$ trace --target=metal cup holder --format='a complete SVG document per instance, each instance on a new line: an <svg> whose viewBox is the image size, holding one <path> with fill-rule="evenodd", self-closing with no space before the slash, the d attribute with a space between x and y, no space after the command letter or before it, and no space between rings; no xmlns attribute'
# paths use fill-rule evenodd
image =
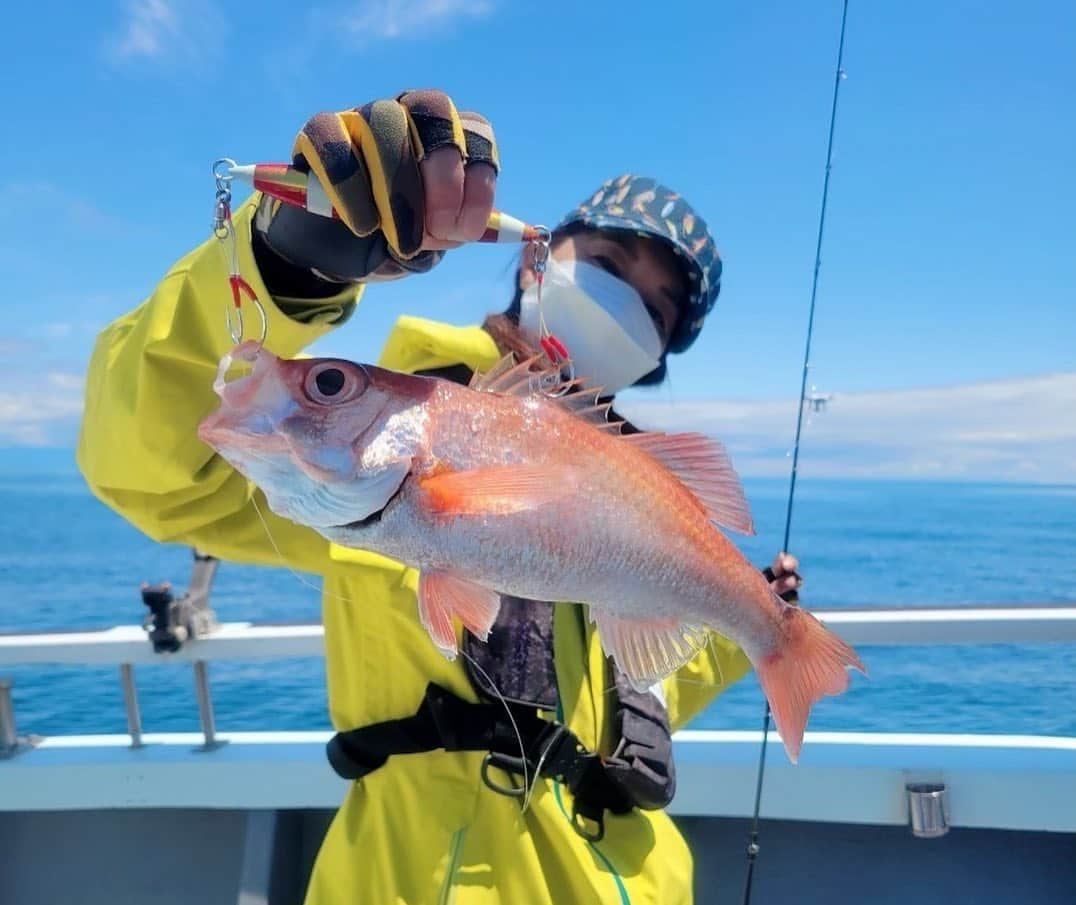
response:
<svg viewBox="0 0 1076 905"><path fill-rule="evenodd" d="M947 787L942 783L910 783L905 786L908 799L910 822L913 835L919 838L935 838L945 835L949 830L949 807Z"/></svg>

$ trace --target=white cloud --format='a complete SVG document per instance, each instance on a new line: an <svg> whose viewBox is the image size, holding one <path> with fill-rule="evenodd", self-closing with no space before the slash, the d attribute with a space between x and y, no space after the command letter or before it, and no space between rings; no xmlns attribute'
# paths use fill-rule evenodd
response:
<svg viewBox="0 0 1076 905"><path fill-rule="evenodd" d="M150 61L160 64L205 64L217 58L221 49L225 25L224 18L211 0L127 0L122 21L116 33L105 41L105 55L116 63Z"/></svg>
<svg viewBox="0 0 1076 905"><path fill-rule="evenodd" d="M164 0L142 0L142 2L132 2L127 4L127 16L122 33L115 44L115 51L118 57L155 57L161 54L169 42L169 38L175 36L179 31L177 18L174 10L170 4Z"/></svg>
<svg viewBox="0 0 1076 905"><path fill-rule="evenodd" d="M41 333L49 339L57 340L69 337L73 332L75 328L73 323L69 322L53 322L42 324L39 329Z"/></svg>
<svg viewBox="0 0 1076 905"><path fill-rule="evenodd" d="M954 478L1076 483L1076 371L948 387L834 395L825 412L809 414L802 439L800 466L801 476L865 478ZM636 399L619 407L641 427L668 430L698 430L725 441L738 471L745 476L787 476L794 429L795 401L706 400L669 403ZM0 445L61 445L71 441L81 414L83 375L64 368L46 372L43 380L29 368L17 368L26 377L0 390Z"/></svg>
<svg viewBox="0 0 1076 905"><path fill-rule="evenodd" d="M801 444L799 473L835 477L931 477L1076 483L1076 371L948 387L835 395L823 413L808 412ZM796 401L703 401L664 403L636 399L622 409L642 426L670 430L699 430L724 440L741 475L787 475L794 436Z"/></svg>
<svg viewBox="0 0 1076 905"><path fill-rule="evenodd" d="M69 441L82 410L83 375L75 373L54 371L46 373L44 381L26 379L0 391L0 445L49 446Z"/></svg>
<svg viewBox="0 0 1076 905"><path fill-rule="evenodd" d="M76 391L81 394L82 389L84 385L84 375L65 372L52 372L48 374L48 381L50 385L62 391Z"/></svg>
<svg viewBox="0 0 1076 905"><path fill-rule="evenodd" d="M24 339L16 338L0 338L0 357L8 358L25 355L35 348L34 344L28 342Z"/></svg>
<svg viewBox="0 0 1076 905"><path fill-rule="evenodd" d="M342 16L344 25L354 36L382 39L422 36L435 29L463 19L483 17L491 12L494 6L493 0L362 0Z"/></svg>
<svg viewBox="0 0 1076 905"><path fill-rule="evenodd" d="M85 237L113 236L129 228L124 221L96 207L92 203L52 181L32 179L8 183L0 187L0 193L17 209L33 210L37 216L46 219L53 227L58 223L75 230Z"/></svg>

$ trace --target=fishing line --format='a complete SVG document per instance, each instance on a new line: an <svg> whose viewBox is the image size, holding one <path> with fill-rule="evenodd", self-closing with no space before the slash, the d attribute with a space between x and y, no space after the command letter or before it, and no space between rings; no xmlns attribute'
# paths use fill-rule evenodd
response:
<svg viewBox="0 0 1076 905"><path fill-rule="evenodd" d="M533 777L529 774L524 743L510 706L492 678L473 657L461 646L459 652L484 678L504 708L511 724L520 749L520 760L523 767L523 780L526 791L521 807L521 814L526 813L529 808L541 769L553 745L552 741L541 754L535 768ZM351 605L354 601L349 597L332 593L310 581L289 565L273 536L269 524L258 503L256 496L251 496L251 503L265 531L267 537L283 568L287 571L301 584L318 592L324 597ZM712 635L708 633L705 649L709 649L718 677L718 684L724 684L724 676ZM683 677L673 675L672 679L678 685L685 685L713 687L714 682ZM605 689L605 694L616 694L616 686Z"/></svg>
<svg viewBox="0 0 1076 905"><path fill-rule="evenodd" d="M350 604L354 603L351 598L329 592L310 581L289 565L273 536L268 522L261 510L256 497L252 495L251 502L269 541L280 562L281 567L287 571L300 583L318 592L327 598ZM708 634L706 644L698 650L708 649L712 656L712 661L717 673L717 683L724 685L725 678L712 634ZM683 677L673 674L672 681L678 685L713 687L713 681ZM492 680L478 664L461 649L461 653L479 670L506 707L507 703ZM616 694L616 687L610 687L605 690L605 694Z"/></svg>
<svg viewBox="0 0 1076 905"><path fill-rule="evenodd" d="M538 778L537 771L532 781L528 773L525 747L522 736L508 703L494 681L475 659L470 657L461 645L458 652L472 664L484 678L505 709L519 745L523 775L524 786L527 790L520 812L525 813L529 807L534 784ZM324 597L342 602L352 606L354 602L350 597L331 593L306 579L289 565L272 535L268 522L258 504L256 496L252 496L251 501L255 511L266 533L267 538L277 555L282 566L300 583L320 592ZM549 749L548 747L539 760L539 769Z"/></svg>
<svg viewBox="0 0 1076 905"><path fill-rule="evenodd" d="M825 218L832 161L832 153L840 83L846 77L842 64L848 6L848 0L843 0L843 7L829 127L826 161L818 227L815 259L804 353L800 393L782 549L788 551L806 394L807 378L810 365L810 354ZM742 905L750 905L754 869L759 851L759 817L766 759L766 750L770 725L771 710L767 699L765 707L752 822L747 847L747 867Z"/></svg>
<svg viewBox="0 0 1076 905"><path fill-rule="evenodd" d="M269 541L280 561L280 566L289 572L297 581L305 586L317 591L325 597L349 604L354 604L352 598L326 592L324 588L308 580L300 573L290 566L273 538L269 525L258 504L256 496L251 496L251 502L265 531Z"/></svg>
<svg viewBox="0 0 1076 905"><path fill-rule="evenodd" d="M527 791L520 811L525 813L529 806L531 795L532 787L527 768L527 762L525 748L522 737L510 708L507 702L493 680L474 658L470 657L461 645L459 649L460 654L474 666L493 690L507 713L520 748L520 761L522 766L524 787ZM533 780L538 780L536 775Z"/></svg>

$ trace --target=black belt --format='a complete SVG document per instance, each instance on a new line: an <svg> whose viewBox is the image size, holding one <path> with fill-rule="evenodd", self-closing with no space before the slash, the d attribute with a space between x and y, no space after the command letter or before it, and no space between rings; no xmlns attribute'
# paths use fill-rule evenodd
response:
<svg viewBox="0 0 1076 905"><path fill-rule="evenodd" d="M429 683L418 711L413 716L387 721L336 734L327 745L329 762L337 774L348 780L359 779L384 765L390 756L444 749L448 751L486 751L480 774L486 786L498 793L523 799L527 793L526 783L502 785L489 776L489 768L495 767L532 780L536 776L559 779L573 795L572 824L579 834L591 841L599 841L604 833L604 811L622 815L632 809L634 802L609 777L598 754L588 751L574 734L562 724L542 719L534 709L510 705L513 721L509 720L504 704L467 702L434 683Z"/></svg>

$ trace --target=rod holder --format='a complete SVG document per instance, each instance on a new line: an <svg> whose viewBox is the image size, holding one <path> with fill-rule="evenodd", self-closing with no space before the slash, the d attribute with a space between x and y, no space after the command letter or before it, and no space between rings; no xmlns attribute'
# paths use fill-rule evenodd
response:
<svg viewBox="0 0 1076 905"><path fill-rule="evenodd" d="M18 746L18 742L13 707L10 692L12 681L5 677L0 677L0 757L5 757L14 753Z"/></svg>
<svg viewBox="0 0 1076 905"><path fill-rule="evenodd" d="M905 786L908 800L910 825L913 835L919 838L935 838L945 835L949 830L949 812L948 791L944 783L910 783Z"/></svg>

